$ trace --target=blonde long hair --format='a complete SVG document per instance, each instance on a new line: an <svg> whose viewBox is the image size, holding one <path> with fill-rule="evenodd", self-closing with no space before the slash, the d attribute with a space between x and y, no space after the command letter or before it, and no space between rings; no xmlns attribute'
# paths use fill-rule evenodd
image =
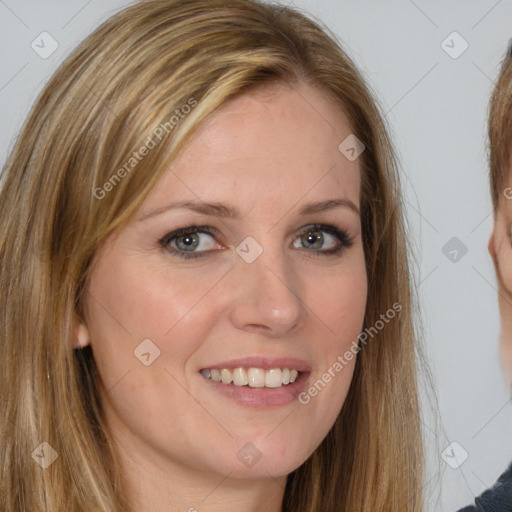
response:
<svg viewBox="0 0 512 512"><path fill-rule="evenodd" d="M57 510L118 512L129 510L97 389L98 377L91 349L74 350L73 316L82 317L82 307L91 260L104 239L131 218L168 164L186 144L202 121L227 99L262 84L305 82L321 89L348 115L354 133L367 147L359 158L361 173L361 208L368 287L365 328L373 327L392 305L399 302L402 311L360 351L348 396L331 432L306 462L288 477L282 511L295 512L421 511L422 505L423 454L417 393L415 335L405 227L396 161L381 112L358 70L329 30L295 10L252 0L149 0L135 3L109 19L73 51L48 82L33 107L1 174L0 255L1 268L0 393L4 413L0 416L1 455L0 510L5 511L53 512ZM169 130L152 150L118 181L111 181L131 156L179 109L192 100L197 102L191 112ZM57 460L44 470L33 461L32 452L45 440L58 454ZM108 198L102 199L94 191L110 182Z"/></svg>

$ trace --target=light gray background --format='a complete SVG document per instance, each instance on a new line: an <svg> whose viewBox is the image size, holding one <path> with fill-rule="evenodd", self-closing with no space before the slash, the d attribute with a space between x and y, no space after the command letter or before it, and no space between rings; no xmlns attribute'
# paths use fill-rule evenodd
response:
<svg viewBox="0 0 512 512"><path fill-rule="evenodd" d="M485 125L488 97L507 43L512 34L512 0L477 0L365 0L296 0L291 4L304 9L326 23L336 34L365 75L376 94L391 126L394 140L400 157L409 218L418 263L415 272L421 301L425 338L435 379L442 425L440 435L436 435L427 428L431 423L426 410L425 425L432 458L426 487L432 496L430 510L451 511L471 501L497 478L512 458L512 406L501 375L497 349L499 322L494 271L486 248L492 224L492 209L488 192ZM102 21L129 2L123 0L55 0L42 2L34 0L0 0L0 101L2 112L0 127L0 159L2 163L33 101L47 79L70 50ZM470 455L458 469L451 469L441 458L441 452L451 441L457 441ZM42 59L31 49L31 44L42 31L47 31L58 41L59 47L48 59ZM446 53L440 44L455 30L469 43L468 49L455 60ZM469 249L455 264L443 254L442 247L454 236ZM455 52L462 48L461 43L447 39Z"/></svg>

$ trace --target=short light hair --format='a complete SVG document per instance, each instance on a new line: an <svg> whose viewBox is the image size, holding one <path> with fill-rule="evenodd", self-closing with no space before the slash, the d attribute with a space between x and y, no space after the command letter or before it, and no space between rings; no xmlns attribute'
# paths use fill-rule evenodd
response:
<svg viewBox="0 0 512 512"><path fill-rule="evenodd" d="M489 167L491 195L495 212L498 207L510 168L510 163L512 140L512 40L511 40L505 57L502 62L499 75L492 93L489 107L488 126L489 148Z"/></svg>

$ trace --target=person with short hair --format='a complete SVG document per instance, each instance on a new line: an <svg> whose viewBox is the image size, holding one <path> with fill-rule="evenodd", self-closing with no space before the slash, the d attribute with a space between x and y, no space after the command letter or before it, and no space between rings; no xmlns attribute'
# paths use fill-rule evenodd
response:
<svg viewBox="0 0 512 512"><path fill-rule="evenodd" d="M494 209L494 224L488 245L488 249L494 263L498 286L498 298L501 322L500 348L502 367L512 397L512 193L512 43L502 63L499 75L491 96L488 121L489 153L490 162L489 167L491 196ZM477 497L474 504L463 508L458 512L512 512L512 462L507 470L500 476L494 486Z"/></svg>

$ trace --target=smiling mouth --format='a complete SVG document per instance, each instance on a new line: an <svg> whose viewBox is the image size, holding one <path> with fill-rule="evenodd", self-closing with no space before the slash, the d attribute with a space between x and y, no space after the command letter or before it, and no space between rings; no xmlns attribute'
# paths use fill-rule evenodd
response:
<svg viewBox="0 0 512 512"><path fill-rule="evenodd" d="M250 367L249 368L239 367L232 370L224 368L222 369L211 369L205 368L199 372L205 377L220 383L242 387L263 388L279 388L293 383L302 372L292 368L274 368L267 370L262 368Z"/></svg>

